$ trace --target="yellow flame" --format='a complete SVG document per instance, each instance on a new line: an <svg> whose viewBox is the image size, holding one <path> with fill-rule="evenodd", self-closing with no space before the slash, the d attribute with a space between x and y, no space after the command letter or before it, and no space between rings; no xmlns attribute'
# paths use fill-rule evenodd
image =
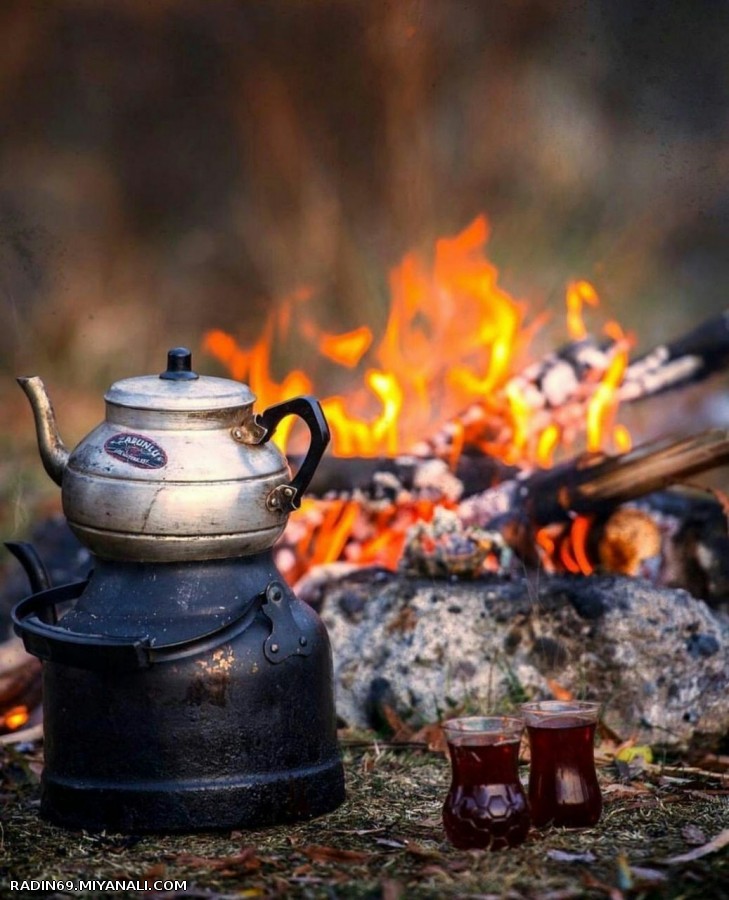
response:
<svg viewBox="0 0 729 900"><path fill-rule="evenodd" d="M506 387L506 394L509 405L510 416L513 430L511 442L513 454L513 459L518 459L527 444L528 438L528 425L532 410L516 385L511 384Z"/></svg>
<svg viewBox="0 0 729 900"><path fill-rule="evenodd" d="M537 444L536 458L539 465L545 468L550 468L553 462L554 453L559 443L560 435L560 429L554 422L544 429L538 437Z"/></svg>
<svg viewBox="0 0 729 900"><path fill-rule="evenodd" d="M622 341L608 367L602 380L598 385L593 395L588 403L586 415L586 438L588 451L597 451L602 450L605 435L613 433L611 426L617 407L616 392L622 381L624 373L628 363L628 341ZM623 429L618 433L623 441L627 435L627 430Z"/></svg>
<svg viewBox="0 0 729 900"><path fill-rule="evenodd" d="M299 394L317 393L330 425L335 456L397 455L435 432L447 420L451 439L446 449L448 463L455 468L462 447L477 447L510 463L551 466L562 445L568 447L584 426L588 450L601 450L610 441L621 450L630 449L630 434L615 422L619 389L627 364L631 341L616 322L608 322L603 331L612 342L607 370L580 384L581 395L568 398L565 416L546 406L537 385L522 390L510 376L523 368L525 350L545 318L543 314L525 325L523 306L498 284L498 270L484 255L490 231L485 216L479 216L457 235L436 241L431 255L408 253L390 273L390 302L385 324L378 335L366 324L337 334L323 331L307 308L315 292L304 286L277 302L255 342L244 345L220 329L207 332L202 346L237 379L249 383L259 410ZM411 523L432 517L435 501L406 500L387 509L363 511L357 501L328 500L313 504L306 500L300 514L311 523L294 542L297 555L309 563L345 559L395 567ZM564 533L546 528L535 536L545 569L553 572L560 564L572 573L592 571L587 546L591 520L578 516ZM294 354L303 357L314 352L322 362L314 367L318 377L341 376L343 368L355 373L354 384L346 394L318 390L304 371L296 368L279 378L274 376L275 364ZM598 306L597 290L588 281L573 281L566 288L566 323L571 340L579 341L588 336L583 317L585 306ZM284 447L295 418L290 416L276 431L276 443ZM302 575L304 563L295 563L287 578ZM478 431L481 412L493 427ZM470 420L468 410L479 410Z"/></svg>
<svg viewBox="0 0 729 900"><path fill-rule="evenodd" d="M632 438L627 428L620 424L616 424L613 429L613 443L616 449L620 453L627 453L632 447Z"/></svg>
<svg viewBox="0 0 729 900"><path fill-rule="evenodd" d="M585 303L594 307L599 304L598 295L592 284L583 280L570 283L567 288L566 296L568 333L573 340L581 340L586 337L587 331L582 314L583 307Z"/></svg>

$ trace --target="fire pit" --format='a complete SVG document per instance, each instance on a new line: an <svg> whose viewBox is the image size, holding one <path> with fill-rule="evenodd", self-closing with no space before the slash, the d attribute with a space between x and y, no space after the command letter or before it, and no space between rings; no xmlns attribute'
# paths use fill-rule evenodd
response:
<svg viewBox="0 0 729 900"><path fill-rule="evenodd" d="M392 305L380 342L366 326L337 336L316 329L301 297L273 316L262 340L248 348L222 332L209 332L204 346L238 377L250 377L258 394L275 401L279 388L269 371L270 346L296 321L334 370L369 360L361 389L321 401L333 428L334 455L324 460L311 484L310 497L277 546L278 565L301 594L321 612L334 638L339 715L350 725L382 724L387 718L422 725L465 707L485 713L521 696L585 695L607 703L606 719L618 734L674 745L720 741L729 728L724 699L728 641L722 608L729 594L729 542L722 494L665 490L729 461L729 434L720 429L647 441L631 449L629 433L616 421L619 406L678 391L718 372L729 362L729 314L723 313L684 335L632 358L633 337L610 321L599 339L588 334L582 309L598 304L592 285L578 280L567 287L567 344L523 365L530 333L523 309L498 285L497 271L483 253L489 231L481 216L459 235L439 242L430 261L410 254L391 274ZM315 383L301 370L286 377L313 390Z"/></svg>

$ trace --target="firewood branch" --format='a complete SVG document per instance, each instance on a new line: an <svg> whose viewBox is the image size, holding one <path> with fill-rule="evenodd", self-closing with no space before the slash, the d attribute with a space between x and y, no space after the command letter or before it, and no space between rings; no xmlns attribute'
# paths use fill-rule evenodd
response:
<svg viewBox="0 0 729 900"><path fill-rule="evenodd" d="M656 441L645 444L628 453L617 456L585 455L553 468L524 474L464 500L458 510L466 523L487 526L504 517L523 516L536 526L566 521L574 514L605 514L621 504L676 484L729 462L729 430L713 429L685 439Z"/></svg>

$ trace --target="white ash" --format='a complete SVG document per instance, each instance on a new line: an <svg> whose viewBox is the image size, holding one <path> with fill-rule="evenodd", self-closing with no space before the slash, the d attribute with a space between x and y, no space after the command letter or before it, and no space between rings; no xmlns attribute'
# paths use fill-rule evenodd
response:
<svg viewBox="0 0 729 900"><path fill-rule="evenodd" d="M648 395L657 393L665 386L691 381L700 370L704 362L699 356L687 356L666 362L666 355L657 351L649 357L630 367L626 374L626 378L618 389L617 394L620 401L629 401Z"/></svg>
<svg viewBox="0 0 729 900"><path fill-rule="evenodd" d="M480 493L468 497L459 504L458 513L464 524L486 526L504 516L510 515L518 506L518 497L525 488L519 480L513 479L501 483Z"/></svg>
<svg viewBox="0 0 729 900"><path fill-rule="evenodd" d="M547 404L552 407L561 406L574 396L579 386L578 378L573 367L566 362L562 361L547 372L541 382L541 390Z"/></svg>
<svg viewBox="0 0 729 900"><path fill-rule="evenodd" d="M412 574L430 576L454 576L474 578L488 571L505 572L509 570L513 555L500 532L467 526L455 511L440 507L434 511L433 519L429 522L419 521L408 530L400 564L401 570Z"/></svg>
<svg viewBox="0 0 729 900"><path fill-rule="evenodd" d="M416 472L414 479L414 488L422 497L431 495L436 498L443 498L447 500L458 501L463 491L463 483L451 471L445 461L438 459L433 459L421 465Z"/></svg>

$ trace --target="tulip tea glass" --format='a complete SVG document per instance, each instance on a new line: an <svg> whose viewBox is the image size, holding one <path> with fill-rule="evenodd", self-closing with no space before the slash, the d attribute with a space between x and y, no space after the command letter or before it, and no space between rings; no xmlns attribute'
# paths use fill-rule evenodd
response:
<svg viewBox="0 0 729 900"><path fill-rule="evenodd" d="M517 846L525 840L530 824L526 796L518 777L518 754L524 721L514 717L468 717L447 721L444 726L452 768L452 780L443 808L443 825L449 841L458 849L487 849L496 850Z"/></svg>
<svg viewBox="0 0 729 900"><path fill-rule="evenodd" d="M597 824L602 810L602 800L594 762L594 737L600 704L591 702L542 701L522 704L521 708L526 723L530 747L529 803L532 822L537 828L551 824L566 827L588 827Z"/></svg>

